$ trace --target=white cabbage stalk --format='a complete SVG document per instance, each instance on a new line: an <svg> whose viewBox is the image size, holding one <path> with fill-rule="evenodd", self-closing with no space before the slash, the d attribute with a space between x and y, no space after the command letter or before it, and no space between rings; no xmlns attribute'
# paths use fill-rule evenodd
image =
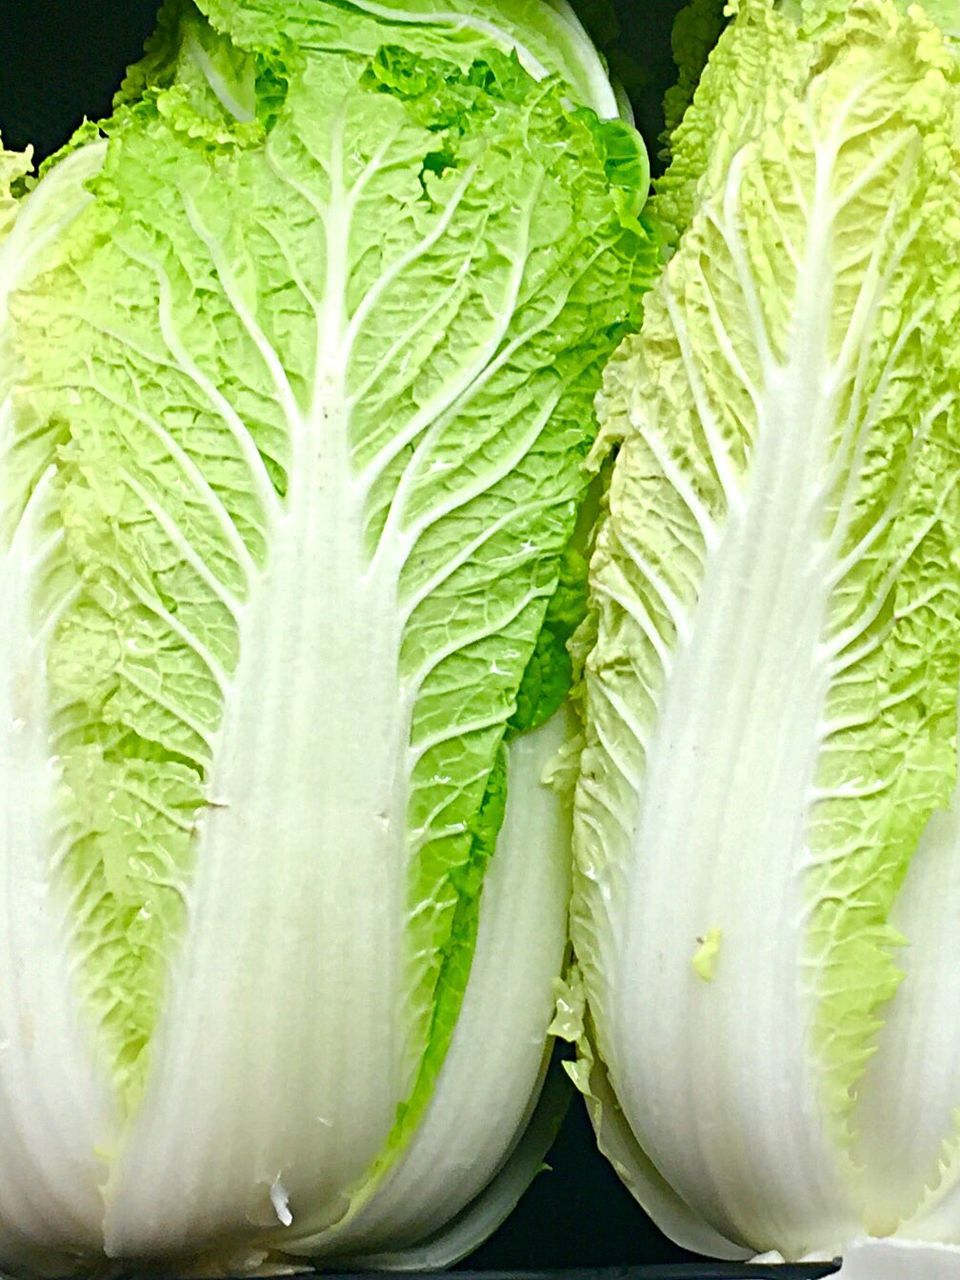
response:
<svg viewBox="0 0 960 1280"><path fill-rule="evenodd" d="M585 746L576 804L574 939L581 975L566 998L565 1031L582 1044L576 1078L588 1096L602 1148L661 1227L688 1248L733 1258L773 1249L788 1259L835 1257L853 1237L876 1234L960 1244L960 837L955 775L960 598L960 347L957 342L960 268L960 73L952 50L922 10L860 0L807 36L790 16L761 1L742 3L680 131L660 210L681 233L676 253L647 304L641 337L628 341L610 368L600 409L608 441L620 444L591 569L594 630L585 637Z"/></svg>
<svg viewBox="0 0 960 1280"><path fill-rule="evenodd" d="M891 1238L883 1240L861 1239L853 1241L846 1249L841 1267L835 1274L836 1280L956 1280L960 1273L960 1247Z"/></svg>
<svg viewBox="0 0 960 1280"><path fill-rule="evenodd" d="M566 17L543 3L335 4L215 1L167 5L145 61L131 72L104 143L87 132L24 199L25 158L4 155L0 179L1 613L7 668L0 686L0 939L0 1264L59 1275L104 1259L153 1259L184 1272L270 1271L308 1257L437 1266L465 1253L500 1222L540 1164L557 1108L534 1121L566 933L570 815L540 777L566 732L555 716L570 681L564 646L584 593L583 562L573 551L601 367L633 321L656 254L635 218L645 195L645 155L626 125L567 110L570 96L614 114L601 64ZM530 69L560 74L540 84L506 55L518 42Z"/></svg>

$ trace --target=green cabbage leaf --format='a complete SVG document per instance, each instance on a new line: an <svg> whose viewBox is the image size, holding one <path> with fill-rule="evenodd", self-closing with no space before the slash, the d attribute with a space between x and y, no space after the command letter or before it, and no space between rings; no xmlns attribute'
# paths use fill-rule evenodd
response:
<svg viewBox="0 0 960 1280"><path fill-rule="evenodd" d="M638 320L657 254L641 216L649 173L641 141L616 114L600 63L563 5L347 3L170 3L143 61L129 73L110 120L86 130L32 183L26 158L5 155L0 173L0 393L3 397L0 592L4 641L0 922L9 979L0 990L0 1259L59 1276L110 1259L159 1258L176 1270L255 1273L303 1257L451 1261L497 1225L540 1164L551 1123L534 1120L567 929L569 806L539 779L567 732L558 708L572 679L564 645L585 606L579 525L602 366Z"/></svg>
<svg viewBox="0 0 960 1280"><path fill-rule="evenodd" d="M787 1258L831 1258L864 1233L960 1242L955 995L957 895L955 813L960 557L960 349L957 344L960 262L960 72L951 43L921 8L859 0L809 29L765 0L745 0L718 45L675 141L672 176L657 198L663 218L669 201L677 248L646 306L641 335L626 341L606 374L597 458L617 454L590 569L591 620L579 635L585 740L576 800L573 934L580 970L566 997L566 1033L582 1045L574 1076L588 1096L602 1147L664 1230L688 1247L733 1258L774 1249Z"/></svg>

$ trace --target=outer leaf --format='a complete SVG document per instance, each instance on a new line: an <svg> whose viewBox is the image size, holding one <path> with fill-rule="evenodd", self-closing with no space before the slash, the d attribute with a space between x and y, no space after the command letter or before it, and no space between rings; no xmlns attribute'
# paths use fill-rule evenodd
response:
<svg viewBox="0 0 960 1280"><path fill-rule="evenodd" d="M812 44L798 40L795 20L776 11L770 0L743 0L735 23L730 24L719 38L703 72L691 105L680 118L679 102L668 102L668 124L674 124L670 137L671 164L657 184L653 210L666 227L671 248L690 224L699 202L699 187L714 188L721 182L738 150L779 118L805 76L814 51ZM686 97L686 78L681 74L680 88Z"/></svg>
<svg viewBox="0 0 960 1280"><path fill-rule="evenodd" d="M960 1051L952 1014L957 996L956 924L960 895L958 879L958 816L956 792L949 811L935 814L925 830L892 913L892 924L910 944L902 952L901 964L906 976L878 1034L878 1051L868 1065L859 1089L860 1147L868 1162L870 1204L877 1221L905 1220L901 1233L922 1240L957 1241L958 1147L957 1110L960 1099ZM904 1187L913 1198L904 1202Z"/></svg>
<svg viewBox="0 0 960 1280"><path fill-rule="evenodd" d="M20 203L14 192L14 186L31 170L30 154L5 151L0 141L0 237L5 239L12 227L20 208Z"/></svg>
<svg viewBox="0 0 960 1280"><path fill-rule="evenodd" d="M526 70L537 79L558 74L573 89L577 102L594 109L603 117L615 118L619 113L617 99L599 55L568 6L536 0L388 0L349 0L343 4L317 4L310 0L295 0L284 9L281 25L273 0L201 0L199 6L217 28L228 31L240 48L270 48L280 36L303 47L372 55L383 41L383 23L389 23L399 44L422 50L426 56L457 56L464 67L493 47L505 52L516 50Z"/></svg>
<svg viewBox="0 0 960 1280"><path fill-rule="evenodd" d="M672 1188L638 1143L625 1118L611 1086L607 1071L595 1048L595 1032L586 1009L586 996L578 966L573 965L568 975L569 981L561 984L556 1018L551 1029L555 1035L577 1047L577 1061L565 1063L569 1075L584 1098L596 1134L598 1146L628 1188L663 1231L684 1248L694 1252L729 1259L749 1258L754 1251L731 1243L713 1229Z"/></svg>
<svg viewBox="0 0 960 1280"><path fill-rule="evenodd" d="M843 21L846 7L840 0L783 0L783 7L798 23L806 35L820 33ZM960 39L960 5L957 0L922 0L919 6L922 10L948 39ZM898 9L906 13L911 6L911 0L897 0Z"/></svg>
<svg viewBox="0 0 960 1280"><path fill-rule="evenodd" d="M18 372L11 345L11 312L19 291L56 260L64 233L89 200L83 184L99 169L103 148L80 150L51 172L28 196L20 195L31 167L29 156L0 152L0 460L0 625L5 668L0 676L0 859L0 931L4 980L0 987L0 1230L8 1265L31 1264L57 1274L70 1265L63 1255L96 1239L101 1169L94 1148L111 1124L110 1107L94 1071L89 1041L81 1032L71 979L64 903L50 883L49 868L56 856L61 835L51 799L57 771L51 761L44 661L49 634L77 584L64 563L63 536L55 521L56 455L60 426L14 415L13 389Z"/></svg>
<svg viewBox="0 0 960 1280"><path fill-rule="evenodd" d="M501 852L492 861L484 887L484 907L470 981L450 1048L416 1138L381 1183L362 1188L347 1216L326 1235L299 1243L295 1252L308 1255L318 1250L353 1259L352 1266L381 1266L377 1250L409 1250L410 1261L396 1260L404 1269L448 1266L476 1247L503 1221L540 1167L569 1098L565 1090L549 1090L530 1143L524 1136L540 1093L539 1086L526 1097L509 1083L518 1078L535 1080L538 1061L546 1068L551 1049L544 1054L544 1017L550 1010L555 979L562 966L570 888L571 805L540 783L546 762L560 748L570 727L562 714L543 727L511 742L508 791L511 797L500 834ZM452 1133L464 1157L451 1167L448 1156ZM486 1189L493 1173L503 1174L500 1187ZM455 1214L464 1205L474 1206L457 1221Z"/></svg>
<svg viewBox="0 0 960 1280"><path fill-rule="evenodd" d="M735 1246L832 1257L852 1233L895 1229L920 1190L904 1168L881 1206L871 1195L873 1154L857 1104L886 1010L902 978L892 911L922 829L954 789L957 664L958 546L955 295L946 283L957 273L957 67L927 21L868 0L851 6L845 25L807 53L776 18L766 25L784 45L770 73L772 104L796 74L796 99L766 128L758 106L756 138L703 176L698 209L646 311L642 339L628 343L610 371L603 410L611 436L624 435L592 568L597 640L586 666L587 739L577 803L578 886L573 928L601 1055L631 1133L674 1192Z"/></svg>
<svg viewBox="0 0 960 1280"><path fill-rule="evenodd" d="M54 735L66 785L59 810L66 840L54 876L68 903L75 979L123 1130L106 1136L106 1252L116 1256L201 1253L213 1268L259 1267L277 1252L347 1247L355 1215L370 1212L375 1244L412 1243L473 1197L505 1157L538 1085L549 998L533 971L555 971L563 941L553 837L537 861L506 794L517 767L533 808L542 756L519 766L505 732L537 722L517 706L575 527L602 363L636 317L655 253L637 218L645 192L629 190L623 128L568 109L564 85L538 83L496 50L468 69L389 45L372 60L312 48L293 11L289 21L304 50L232 52L201 28L204 68L192 56L145 75L143 97L118 109L95 199L71 238L69 258L24 298L17 332L24 415L63 428L61 513L81 592L68 599L49 656ZM481 896L494 848L506 878L543 875L554 887L525 926L513 915L532 980L499 1030L518 1053L497 1085L499 1124L483 1113L483 1158L461 1177L432 1159L450 1133L429 1127L463 1092L462 1074L444 1065L476 1054L465 996L477 983L479 1008L501 993L504 946L483 943ZM439 1180L393 1202L388 1177L427 1166ZM246 39L267 9L234 14ZM395 35L362 14L348 31ZM254 108L240 109L252 73Z"/></svg>
<svg viewBox="0 0 960 1280"><path fill-rule="evenodd" d="M717 42L725 26L724 0L688 0L675 19L672 37L673 52L678 74L677 83L666 93L664 105L665 127L664 140L667 145L667 156L671 154L670 141L691 103L710 54Z"/></svg>

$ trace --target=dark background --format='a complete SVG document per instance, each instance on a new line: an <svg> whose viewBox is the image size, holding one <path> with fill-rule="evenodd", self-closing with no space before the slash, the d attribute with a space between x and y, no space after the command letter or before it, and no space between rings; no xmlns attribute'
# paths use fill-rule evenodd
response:
<svg viewBox="0 0 960 1280"><path fill-rule="evenodd" d="M136 59L153 24L157 0L0 0L0 131L7 146L18 150L32 142L38 161L62 145L85 116L94 120L106 115L126 65ZM649 1222L598 1152L583 1107L575 1100L549 1161L553 1170L538 1177L507 1224L469 1261L470 1268L566 1268L676 1262L693 1259L666 1240ZM672 79L670 32L680 0L573 0L630 93L653 158L657 155L662 121L661 99Z"/></svg>
<svg viewBox="0 0 960 1280"><path fill-rule="evenodd" d="M126 65L136 60L153 25L159 0L0 0L0 131L7 146L17 150L32 143L40 160L59 147L85 116L95 120L106 115ZM572 0L598 45L606 52L616 74L629 90L652 155L657 154L662 123L662 98L673 77L670 35L675 14L683 5L683 0Z"/></svg>

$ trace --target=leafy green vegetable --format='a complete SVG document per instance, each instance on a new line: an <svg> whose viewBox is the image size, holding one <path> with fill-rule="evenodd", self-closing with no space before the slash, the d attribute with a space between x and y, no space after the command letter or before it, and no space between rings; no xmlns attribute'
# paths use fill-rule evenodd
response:
<svg viewBox="0 0 960 1280"><path fill-rule="evenodd" d="M656 272L656 249L642 219L648 171L641 141L614 114L600 63L566 10L537 2L433 5L209 0L198 8L176 0L108 119L58 156L26 201L11 193L27 162L5 160L3 220L12 281L2 346L4 519L11 531L0 577L11 666L5 684L3 931L12 971L30 974L1 992L0 1257L64 1274L106 1255L237 1274L301 1256L394 1256L428 1238L435 1262L463 1253L510 1208L543 1152L518 1140L539 1094L554 980L564 955L569 841L567 806L539 781L565 733L554 712L570 684L564 644L583 606L583 564L571 550L589 478L583 464L597 430L593 404L606 359L639 319L641 296Z"/></svg>
<svg viewBox="0 0 960 1280"><path fill-rule="evenodd" d="M570 85L577 101L613 118L617 113L616 100L599 57L569 5L555 0L430 0L347 0L343 3L317 5L313 0L291 0L284 14L283 38L305 50L373 56L384 42L385 32L401 29L409 33L404 44L430 56L454 58L465 68L477 57L485 57L491 48L516 52L527 71L538 79L547 74L559 75ZM202 6L214 29L229 32L234 48L260 51L274 46L277 38L276 5L269 0L211 0Z"/></svg>
<svg viewBox="0 0 960 1280"><path fill-rule="evenodd" d="M691 110L674 135L674 163L656 203L675 231L677 250L646 305L642 334L626 342L606 373L597 456L619 449L591 567L592 624L583 632L585 740L576 802L574 936L586 1003L567 1028L582 1044L576 1079L588 1094L603 1148L664 1229L686 1246L734 1258L758 1251L831 1258L855 1235L893 1233L957 1241L956 1038L942 1002L956 988L943 950L950 911L933 901L957 880L943 866L956 772L960 515L960 350L956 342L960 268L960 70L953 50L922 10L860 0L814 30L762 0L745 0L710 60ZM939 966L947 995L922 1006Z"/></svg>
<svg viewBox="0 0 960 1280"><path fill-rule="evenodd" d="M694 94L709 57L725 26L725 0L688 0L675 19L672 38L673 53L678 75L676 83L667 91L664 104L666 154L670 155L670 139L684 117L693 100Z"/></svg>
<svg viewBox="0 0 960 1280"><path fill-rule="evenodd" d="M699 185L714 187L721 183L739 149L767 126L774 126L796 95L814 55L814 44L798 40L795 25L778 13L772 4L750 4L742 6L737 22L722 34L705 68L694 100L671 135L671 163L658 181L653 209L668 231L668 242L673 248L690 223L699 202Z"/></svg>

